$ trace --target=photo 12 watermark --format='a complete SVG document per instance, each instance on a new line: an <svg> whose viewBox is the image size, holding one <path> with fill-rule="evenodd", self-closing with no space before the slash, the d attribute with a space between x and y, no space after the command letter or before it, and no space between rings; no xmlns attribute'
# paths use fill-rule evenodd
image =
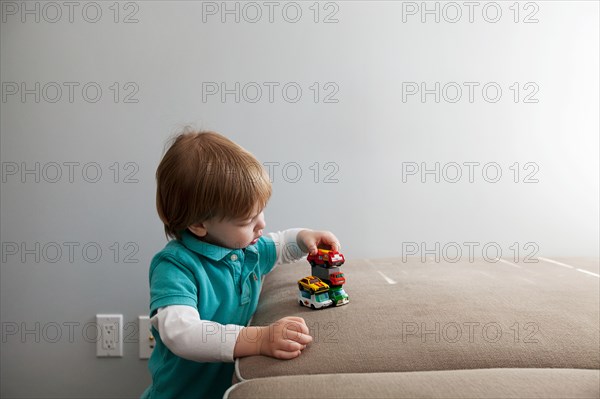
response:
<svg viewBox="0 0 600 399"><path fill-rule="evenodd" d="M290 1L265 1L261 2L249 1L201 1L202 23L245 23L249 24L264 23L279 23L294 24L305 21L317 24L339 24L340 3L327 1L302 1L298 2Z"/></svg>
<svg viewBox="0 0 600 399"><path fill-rule="evenodd" d="M525 263L538 263L539 261L536 257L540 249L538 242L531 241L523 243L515 242L508 246L492 241L485 242L469 241L460 243L458 242L408 242L401 242L402 262L407 263L411 258L417 257L423 263L456 263L460 261L467 261L473 263L478 259L482 259L488 263L495 263L500 262L503 256L510 257L514 263L522 262Z"/></svg>
<svg viewBox="0 0 600 399"><path fill-rule="evenodd" d="M213 102L228 103L288 103L293 104L301 102L307 102L331 104L341 102L338 96L340 89L338 83L330 81L324 82L320 82L316 81L309 84L302 84L294 81L280 82L275 81L249 82L240 82L209 81L202 82L201 93L203 103Z"/></svg>
<svg viewBox="0 0 600 399"><path fill-rule="evenodd" d="M65 264L94 264L102 261L114 263L139 263L138 253L140 248L138 243L133 241L123 242L102 243L94 241L72 241L50 241L46 242L34 241L1 241L1 258L3 264L10 263L32 264L49 263L54 264L58 263Z"/></svg>
<svg viewBox="0 0 600 399"><path fill-rule="evenodd" d="M283 322L279 321L265 326L253 326L260 328L254 329L243 329L239 332L245 337L248 342L257 342L266 338L271 343L275 338L277 329L282 329L284 338L293 340L294 336L297 335L297 322ZM313 338L312 343L322 342L323 343L338 343L338 334L340 330L339 323L332 321L324 322L315 321L306 323L310 334ZM225 325L222 329L213 324L204 324L201 331L202 337L202 342L206 342L213 337L220 337L221 342L225 342L227 335L230 335L237 331L237 327L229 328Z"/></svg>
<svg viewBox="0 0 600 399"><path fill-rule="evenodd" d="M294 184L299 183L331 184L340 182L340 166L338 162L334 161L290 161L271 160L261 162L263 169L256 169L254 164L250 164L242 170L228 169L224 172L230 175L237 174L241 174L242 178L254 181L259 181L264 177L266 173L271 183L282 182ZM208 176L218 170L209 161L201 165L206 169Z"/></svg>
<svg viewBox="0 0 600 399"><path fill-rule="evenodd" d="M442 23L451 24L463 23L472 24L480 22L488 24L495 24L505 20L515 23L534 24L539 23L539 15L540 7L538 2L512 1L489 2L469 1L458 2L452 1L423 1L419 2L401 1L402 23L433 23L438 24Z"/></svg>
<svg viewBox="0 0 600 399"><path fill-rule="evenodd" d="M51 24L68 23L66 24L81 23L95 24L106 21L116 24L135 24L139 23L140 2L120 1L7 1L0 2L1 19L2 23L9 23L16 22L24 24L40 23Z"/></svg>
<svg viewBox="0 0 600 399"><path fill-rule="evenodd" d="M491 321L485 322L476 322L472 321L464 322L427 322L403 321L401 329L401 339L402 343L413 343L416 341L423 343L438 343L442 342L452 344L461 342L464 343L496 343L500 341L504 338L514 343L539 344L540 330L539 325L534 322L529 322L521 323L516 321L510 325L503 325L500 323Z"/></svg>
<svg viewBox="0 0 600 399"><path fill-rule="evenodd" d="M13 344L18 343L25 344L88 343L96 344L102 337L101 325L95 321L84 322L76 321L4 321L0 325L2 344ZM332 321L324 322L307 322L309 333L313 338L312 342L333 343L338 343L338 336L340 329L338 323ZM292 337L295 332L295 324L289 323L289 328L284 324L272 323L255 333L247 329L243 329L239 334L246 334L246 338L251 342L256 342L260 339L266 338L272 340L274 339L274 329L279 328L284 328L284 337ZM202 342L217 338L224 342L230 337L238 334L238 328L226 325L219 329L215 324L205 322L202 326L201 332ZM123 336L119 337L119 329L115 330L115 342L119 342L122 338L124 344L139 344L140 328L137 321L123 323Z"/></svg>
<svg viewBox="0 0 600 399"><path fill-rule="evenodd" d="M492 81L483 82L473 81L458 82L422 81L418 82L412 81L404 81L401 85L401 97L403 103L484 103L493 104L501 102L502 99L516 103L534 104L539 103L538 95L540 88L536 82L513 82L509 84L504 84Z"/></svg>
<svg viewBox="0 0 600 399"><path fill-rule="evenodd" d="M1 324L1 340L3 344L9 343L34 344L77 343L81 342L90 343L96 343L102 338L101 324L93 321L83 323L78 321L48 321L44 322L40 321L3 321ZM139 343L139 324L136 322L126 322L123 327L123 336L121 337L118 329L114 330L115 335L114 340L119 343L122 338L123 343Z"/></svg>
<svg viewBox="0 0 600 399"><path fill-rule="evenodd" d="M7 161L1 163L1 180L2 184L10 183L33 184L71 184L88 183L93 184L103 182L108 182L118 184L136 184L140 182L138 177L139 163L130 161L119 162L73 161Z"/></svg>
<svg viewBox="0 0 600 399"><path fill-rule="evenodd" d="M486 162L474 161L424 162L416 162L410 161L401 163L402 179L402 183L416 182L425 183L458 183L462 182L475 183L481 182L494 184L503 181L510 181L514 183L524 183L528 184L540 182L538 175L540 168L539 164L531 161L519 162L513 162L509 164L503 164L493 161Z"/></svg>
<svg viewBox="0 0 600 399"><path fill-rule="evenodd" d="M135 82L119 82L101 83L93 81L80 82L76 81L47 82L3 81L1 91L2 103L37 103L63 104L84 103L92 104L101 103L136 104L140 102L139 96L140 86Z"/></svg>
<svg viewBox="0 0 600 399"><path fill-rule="evenodd" d="M296 183L305 181L309 181L315 183L336 184L340 182L340 178L338 174L340 170L340 166L337 162L331 161L306 163L293 161L264 161L262 163L269 176L271 183L282 180L287 183Z"/></svg>

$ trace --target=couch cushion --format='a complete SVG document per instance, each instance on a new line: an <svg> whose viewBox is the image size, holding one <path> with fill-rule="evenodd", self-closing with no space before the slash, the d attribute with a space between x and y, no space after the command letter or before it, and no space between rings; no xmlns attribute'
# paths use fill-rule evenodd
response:
<svg viewBox="0 0 600 399"><path fill-rule="evenodd" d="M600 394L599 383L599 370L555 369L485 369L480 370L431 371L400 373L345 374L339 375L330 374L307 376L287 376L257 379L245 381L232 387L225 397L230 399L247 398L314 398L321 397L346 399L359 397L388 398L598 398Z"/></svg>
<svg viewBox="0 0 600 399"><path fill-rule="evenodd" d="M253 325L266 325L288 315L304 317L315 339L298 358L286 361L260 356L242 358L235 369L238 380L285 375L505 368L571 368L600 369L599 306L599 278L576 269L598 274L598 259L561 259L560 263L575 266L571 268L547 262L513 264L504 262L492 263L480 260L453 263L394 258L375 260L350 260L342 267L347 279L345 286L351 302L342 307L313 310L297 305L297 280L310 274L310 266L304 261L279 267L266 278L258 309L252 321Z"/></svg>

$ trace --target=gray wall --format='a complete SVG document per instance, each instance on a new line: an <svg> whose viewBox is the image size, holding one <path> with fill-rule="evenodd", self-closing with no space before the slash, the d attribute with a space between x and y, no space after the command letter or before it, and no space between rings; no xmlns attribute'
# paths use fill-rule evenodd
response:
<svg viewBox="0 0 600 399"><path fill-rule="evenodd" d="M599 255L598 2L520 2L517 23L513 2L482 2L472 10L460 3L426 3L429 10L437 7L441 16L421 13L421 2L321 2L275 3L271 20L265 3L226 3L229 8L239 7L240 16L223 14L222 2L156 1L121 3L116 17L113 2L75 3L71 13L65 2L2 2L1 34L1 141L2 173L1 214L2 224L1 309L2 327L1 386L2 397L119 397L139 395L149 382L145 361L138 359L134 323L128 325L124 358L96 359L93 323L96 313L122 313L127 324L148 309L147 267L151 258L166 242L154 206L154 174L167 138L187 124L221 132L252 151L263 162L273 168L274 195L266 211L268 230L299 226L333 230L338 235L348 258L424 255L468 259L468 243L475 249L474 255L494 257L498 248L506 259L523 261L526 256ZM438 162L440 174L421 174L413 168L434 170ZM233 90L221 98L221 85ZM433 90L421 98L421 89ZM236 103L235 82L240 84ZM470 182L469 165L475 170Z"/></svg>

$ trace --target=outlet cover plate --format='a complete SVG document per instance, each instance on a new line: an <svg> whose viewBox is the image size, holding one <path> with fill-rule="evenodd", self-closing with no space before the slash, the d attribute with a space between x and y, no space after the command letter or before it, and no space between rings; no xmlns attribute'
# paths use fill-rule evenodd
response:
<svg viewBox="0 0 600 399"><path fill-rule="evenodd" d="M152 334L151 329L151 324L148 316L138 316L139 336L139 359L149 359L152 353L153 349L155 345L155 339Z"/></svg>
<svg viewBox="0 0 600 399"><path fill-rule="evenodd" d="M123 357L123 315L119 314L97 314L96 319L97 331L98 335L96 345L96 353L97 357Z"/></svg>

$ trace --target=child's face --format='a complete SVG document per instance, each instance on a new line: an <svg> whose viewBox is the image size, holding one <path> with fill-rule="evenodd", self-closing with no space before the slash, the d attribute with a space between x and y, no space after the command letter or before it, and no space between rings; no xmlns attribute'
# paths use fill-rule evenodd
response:
<svg viewBox="0 0 600 399"><path fill-rule="evenodd" d="M250 245L255 244L262 235L265 225L264 212L256 207L257 211L252 217L245 219L225 219L222 221L216 218L211 219L199 224L189 227L190 230L204 241L223 247L234 249L244 248Z"/></svg>

